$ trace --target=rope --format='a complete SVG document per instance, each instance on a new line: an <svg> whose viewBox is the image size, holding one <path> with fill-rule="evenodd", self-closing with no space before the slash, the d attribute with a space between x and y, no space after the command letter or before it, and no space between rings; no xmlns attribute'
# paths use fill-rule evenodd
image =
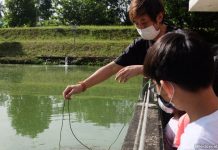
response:
<svg viewBox="0 0 218 150"><path fill-rule="evenodd" d="M70 117L70 113L69 100L68 101L68 109L69 123L71 132L75 138L79 143L85 147L90 150L93 150L87 146L77 138L73 130L72 129Z"/></svg>
<svg viewBox="0 0 218 150"><path fill-rule="evenodd" d="M124 124L120 131L118 135L114 141L109 147L108 150L110 150L110 149L115 142L116 142L119 137L125 126L125 124Z"/></svg>
<svg viewBox="0 0 218 150"><path fill-rule="evenodd" d="M68 101L67 105L68 103L68 110L69 124L71 132L76 140L83 146L89 150L93 150L87 146L82 142L78 139L73 130L71 124L70 113L69 100ZM59 146L59 150L61 149L61 136L63 127L64 115L65 101L65 99L63 103L62 114L62 122L60 131Z"/></svg>
<svg viewBox="0 0 218 150"><path fill-rule="evenodd" d="M61 149L61 141L62 133L63 125L64 117L64 113L65 101L64 101L62 109L62 120L60 132L59 141L59 150Z"/></svg>
<svg viewBox="0 0 218 150"><path fill-rule="evenodd" d="M71 132L76 140L83 146L89 150L93 150L91 148L87 146L82 142L78 139L73 130L71 125L70 112L69 99L68 101L68 112L69 124ZM59 150L61 150L61 141L63 125L64 117L64 115L65 101L64 99L62 110L62 120L60 132L59 141ZM115 142L116 142L123 130L125 126L125 124L124 124L118 134L116 138L113 142L109 147L108 150L110 150L110 149ZM143 88L150 82L150 80L146 82ZM133 110L132 111L133 113Z"/></svg>

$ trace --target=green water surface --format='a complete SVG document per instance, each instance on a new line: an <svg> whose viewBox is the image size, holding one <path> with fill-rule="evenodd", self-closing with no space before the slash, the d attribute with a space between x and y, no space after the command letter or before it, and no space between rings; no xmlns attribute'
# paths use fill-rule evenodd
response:
<svg viewBox="0 0 218 150"><path fill-rule="evenodd" d="M0 150L58 150L62 117L63 100L62 93L66 85L75 83L85 78L99 67L81 66L48 66L26 65L0 65ZM134 105L138 98L142 77L136 77L124 84L117 83L112 76L110 79L94 87L79 95L74 95L69 104L70 110L72 128L77 138L93 150L107 150L117 137L124 124L125 126L116 142L112 145L111 150L120 150L124 139L132 116ZM65 102L65 107L61 145L61 150L85 150L86 148L79 143L70 132L67 104Z"/></svg>

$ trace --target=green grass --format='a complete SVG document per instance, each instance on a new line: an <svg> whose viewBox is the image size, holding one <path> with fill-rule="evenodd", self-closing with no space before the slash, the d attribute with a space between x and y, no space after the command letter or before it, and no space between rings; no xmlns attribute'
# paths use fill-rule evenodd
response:
<svg viewBox="0 0 218 150"><path fill-rule="evenodd" d="M19 28L4 28L0 29L0 63L20 63L24 62L29 63L43 63L38 57L63 57L67 56L72 57L104 57L113 58L119 55L129 44L137 35L134 26L79 26L75 32L72 29L72 27L51 27Z"/></svg>
<svg viewBox="0 0 218 150"><path fill-rule="evenodd" d="M0 29L0 40L16 40L43 39L64 39L71 38L75 36L78 38L81 38L88 37L92 39L108 39L112 40L113 39L118 40L131 39L137 35L133 26L80 26L73 30L72 27L49 27L21 28L4 28Z"/></svg>

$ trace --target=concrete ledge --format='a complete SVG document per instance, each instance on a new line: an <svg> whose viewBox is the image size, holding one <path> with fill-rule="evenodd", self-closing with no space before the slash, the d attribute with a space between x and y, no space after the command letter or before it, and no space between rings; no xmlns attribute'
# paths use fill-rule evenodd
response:
<svg viewBox="0 0 218 150"><path fill-rule="evenodd" d="M147 127L146 131L145 140L145 150L163 150L163 143L162 128L161 124L160 117L158 110L159 109L152 107L154 108L149 108L148 113Z"/></svg>
<svg viewBox="0 0 218 150"><path fill-rule="evenodd" d="M136 106L133 117L129 126L126 137L125 136L124 142L122 148L122 150L133 150L135 140L136 136L137 129L139 122L140 115L142 107L141 105L136 105Z"/></svg>
<svg viewBox="0 0 218 150"><path fill-rule="evenodd" d="M158 108L157 107L155 104L150 104L149 107L148 112L147 125L145 139L145 150L154 150L163 149L163 141L161 121ZM140 115L141 113L142 106L140 103L136 106L132 120L129 126L128 131L123 144L122 149L123 150L133 150L137 130L139 122ZM138 142L137 145L139 144Z"/></svg>

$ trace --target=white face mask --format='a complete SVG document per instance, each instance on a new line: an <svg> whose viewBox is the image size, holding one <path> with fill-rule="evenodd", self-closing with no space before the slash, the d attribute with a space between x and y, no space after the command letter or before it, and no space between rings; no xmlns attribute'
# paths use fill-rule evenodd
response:
<svg viewBox="0 0 218 150"><path fill-rule="evenodd" d="M163 101L165 100L162 100L162 99L158 98L158 104L160 108L165 112L171 114L174 112L174 108L173 107L169 105L169 103L164 103ZM168 105L167 104L168 104Z"/></svg>
<svg viewBox="0 0 218 150"><path fill-rule="evenodd" d="M175 106L175 105L172 101L172 100L174 96L175 90L173 84L169 82L171 85L173 89L173 92L171 97L169 101L170 102L168 102L161 97L162 85L160 88L159 92L157 93L158 97L158 102L159 106L164 112L169 113L170 113L170 114L174 112Z"/></svg>
<svg viewBox="0 0 218 150"><path fill-rule="evenodd" d="M160 91L158 93L159 97L158 95L158 104L161 109L165 112L171 114L174 112L174 106L171 101L172 101L173 95L172 98L171 97L170 102L168 102L161 97L160 95L162 90L162 86L161 85Z"/></svg>
<svg viewBox="0 0 218 150"><path fill-rule="evenodd" d="M158 30L155 29L153 25L152 25L148 27L143 29L138 29L137 27L137 30L139 34L143 39L147 40L151 40L155 39L160 32L160 29Z"/></svg>

